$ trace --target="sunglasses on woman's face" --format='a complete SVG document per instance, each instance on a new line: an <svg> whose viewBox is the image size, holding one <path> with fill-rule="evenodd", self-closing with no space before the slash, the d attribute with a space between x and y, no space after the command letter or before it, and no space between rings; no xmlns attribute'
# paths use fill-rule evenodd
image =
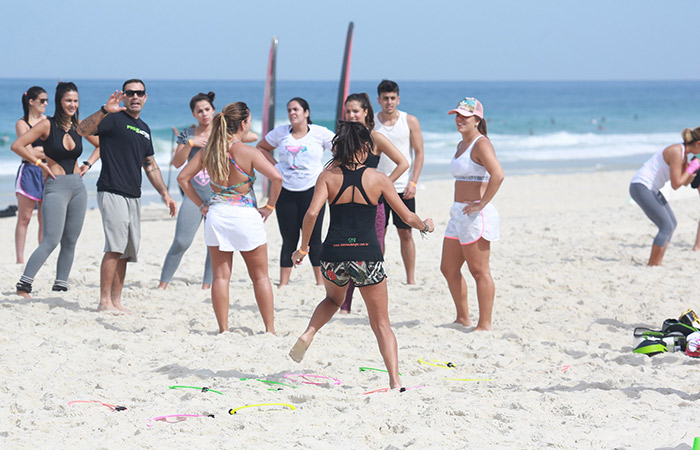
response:
<svg viewBox="0 0 700 450"><path fill-rule="evenodd" d="M132 97L135 95L138 97L143 97L146 95L146 91L144 90L127 90L124 92L127 97Z"/></svg>
<svg viewBox="0 0 700 450"><path fill-rule="evenodd" d="M37 99L38 102L42 104L46 104L48 103L48 99L46 98L40 98L42 99Z"/></svg>

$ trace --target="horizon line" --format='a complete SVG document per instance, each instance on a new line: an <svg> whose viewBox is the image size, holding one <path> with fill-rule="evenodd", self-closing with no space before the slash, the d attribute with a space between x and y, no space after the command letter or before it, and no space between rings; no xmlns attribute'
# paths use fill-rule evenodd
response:
<svg viewBox="0 0 700 450"><path fill-rule="evenodd" d="M680 78L670 79L666 78L652 79L650 78L634 79L612 78L608 79L597 78L595 79L488 79L459 80L449 79L399 79L403 82L428 82L451 83L467 82L486 83L517 83L538 82L536 83L549 82L574 82L578 83L589 82L693 82L700 81L700 78ZM152 81L162 81L175 82L179 81L188 82L196 81L215 82L265 82L265 79L240 79L200 78L142 78ZM8 77L0 76L0 80L5 81L42 80L60 80L64 77ZM340 82L336 79L278 79L277 82ZM122 78L71 78L71 80L82 81L123 81ZM361 82L376 82L378 79L356 79L350 81Z"/></svg>

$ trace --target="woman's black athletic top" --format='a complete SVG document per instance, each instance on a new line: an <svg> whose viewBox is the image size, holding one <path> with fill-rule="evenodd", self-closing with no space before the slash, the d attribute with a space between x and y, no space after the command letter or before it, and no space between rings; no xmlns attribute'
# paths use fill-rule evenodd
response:
<svg viewBox="0 0 700 450"><path fill-rule="evenodd" d="M45 155L53 160L63 168L66 174L73 174L76 161L82 153L82 138L77 132L75 128L71 127L67 132L57 126L53 117L49 117L50 127L50 132L48 137L43 143ZM75 148L72 150L67 150L63 144L63 138L65 134L69 134L75 143Z"/></svg>
<svg viewBox="0 0 700 450"><path fill-rule="evenodd" d="M41 138L37 138L31 145L33 147L42 147L43 145ZM31 130L32 126L26 119L22 118L23 121L28 125Z"/></svg>
<svg viewBox="0 0 700 450"><path fill-rule="evenodd" d="M343 183L337 195L330 204L330 226L320 256L321 260L331 262L354 261L383 261L383 255L376 235L375 218L377 205L372 205L362 185L362 176L367 167L365 166L353 170L340 166L343 173ZM336 203L341 196L349 188L353 189L352 201L341 204ZM355 191L359 192L367 204L354 202Z"/></svg>

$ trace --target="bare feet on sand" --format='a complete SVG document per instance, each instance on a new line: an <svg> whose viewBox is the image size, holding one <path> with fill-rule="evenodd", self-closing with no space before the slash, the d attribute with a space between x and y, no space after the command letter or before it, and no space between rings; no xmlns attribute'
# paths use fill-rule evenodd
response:
<svg viewBox="0 0 700 450"><path fill-rule="evenodd" d="M310 344L306 342L299 338L290 351L289 355L291 359L298 363L302 361L307 350Z"/></svg>
<svg viewBox="0 0 700 450"><path fill-rule="evenodd" d="M30 294L27 292L18 290L16 293L17 295L22 297L25 298L32 298Z"/></svg>

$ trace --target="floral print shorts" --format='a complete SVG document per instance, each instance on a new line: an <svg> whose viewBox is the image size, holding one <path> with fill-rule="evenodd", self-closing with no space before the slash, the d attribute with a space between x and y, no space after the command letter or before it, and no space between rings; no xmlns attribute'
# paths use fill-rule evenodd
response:
<svg viewBox="0 0 700 450"><path fill-rule="evenodd" d="M379 283L385 279L386 275L382 261L353 261L333 262L321 261L321 268L324 278L339 286L345 286L352 279L357 287L369 286Z"/></svg>

